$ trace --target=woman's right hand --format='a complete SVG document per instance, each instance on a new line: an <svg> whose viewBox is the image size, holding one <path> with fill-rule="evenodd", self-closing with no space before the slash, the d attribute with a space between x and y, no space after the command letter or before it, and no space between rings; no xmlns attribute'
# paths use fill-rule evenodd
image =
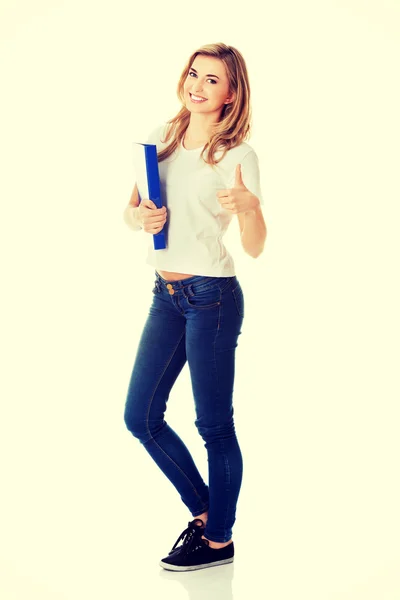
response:
<svg viewBox="0 0 400 600"><path fill-rule="evenodd" d="M154 202L149 199L145 198L141 200L138 211L139 219L144 231L153 234L159 233L163 227L167 219L167 210L165 206L160 209L158 209Z"/></svg>

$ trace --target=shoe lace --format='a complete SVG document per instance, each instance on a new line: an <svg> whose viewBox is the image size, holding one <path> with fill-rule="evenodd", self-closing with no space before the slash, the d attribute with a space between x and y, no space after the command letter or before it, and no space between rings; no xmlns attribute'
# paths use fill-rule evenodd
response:
<svg viewBox="0 0 400 600"><path fill-rule="evenodd" d="M193 545L197 539L201 534L203 528L195 524L196 520L202 522L200 519L196 519L188 522L188 526L180 535L169 553L170 554L173 552L181 540L183 541L181 548L186 554L190 551Z"/></svg>

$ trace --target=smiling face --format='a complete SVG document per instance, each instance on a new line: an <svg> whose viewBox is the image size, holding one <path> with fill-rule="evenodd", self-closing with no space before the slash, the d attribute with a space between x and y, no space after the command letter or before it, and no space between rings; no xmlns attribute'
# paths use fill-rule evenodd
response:
<svg viewBox="0 0 400 600"><path fill-rule="evenodd" d="M197 55L192 64L184 84L184 90L185 105L191 112L200 113L212 113L216 112L219 115L226 104L233 101L234 95L229 93L229 84L225 65L220 59L213 57L201 55ZM191 94L206 99L204 102L196 103L191 100Z"/></svg>

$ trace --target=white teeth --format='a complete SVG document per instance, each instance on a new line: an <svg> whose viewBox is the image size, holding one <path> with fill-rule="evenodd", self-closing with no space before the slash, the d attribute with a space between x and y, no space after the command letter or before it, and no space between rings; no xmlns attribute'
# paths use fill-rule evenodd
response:
<svg viewBox="0 0 400 600"><path fill-rule="evenodd" d="M199 97L196 96L192 94L191 95L194 100L206 100L206 99Z"/></svg>

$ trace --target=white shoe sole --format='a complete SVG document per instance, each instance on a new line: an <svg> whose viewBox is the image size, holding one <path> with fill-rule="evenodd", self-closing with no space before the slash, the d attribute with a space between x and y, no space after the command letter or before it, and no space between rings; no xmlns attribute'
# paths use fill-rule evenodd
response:
<svg viewBox="0 0 400 600"><path fill-rule="evenodd" d="M160 566L167 570L178 571L188 571L200 569L232 563L235 557L230 558L200 565L184 566L180 566L174 565L161 561L159 563Z"/></svg>

